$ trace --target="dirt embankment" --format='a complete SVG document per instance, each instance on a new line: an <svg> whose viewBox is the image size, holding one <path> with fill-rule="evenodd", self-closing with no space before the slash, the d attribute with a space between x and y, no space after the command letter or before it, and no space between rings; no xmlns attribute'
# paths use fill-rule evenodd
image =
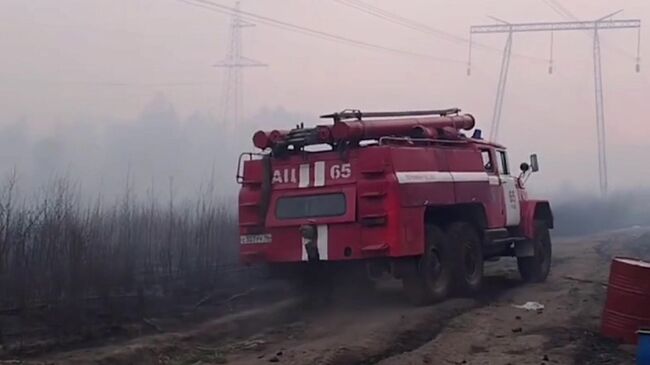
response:
<svg viewBox="0 0 650 365"><path fill-rule="evenodd" d="M25 362L32 364L264 364L272 363L293 364L533 364L633 364L633 355L628 348L616 345L597 335L606 288L600 284L607 281L610 257L616 254L650 258L650 237L641 228L570 240L556 240L554 244L554 266L548 281L542 284L520 285L514 261L506 260L489 264L484 292L475 299L455 298L430 307L415 308L408 304L394 283L389 283L372 296L360 298L343 297L336 300L326 309L303 311L295 301L282 302L273 306L222 318L186 331L137 339L124 344L53 354ZM512 307L529 301L544 304L544 310L529 311Z"/></svg>

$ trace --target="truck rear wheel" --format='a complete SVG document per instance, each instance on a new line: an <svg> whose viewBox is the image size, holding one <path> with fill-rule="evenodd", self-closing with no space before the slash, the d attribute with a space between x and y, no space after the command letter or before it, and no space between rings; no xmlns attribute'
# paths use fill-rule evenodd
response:
<svg viewBox="0 0 650 365"><path fill-rule="evenodd" d="M533 243L534 256L528 257L521 257L517 258L519 271L523 280L527 282L541 282L545 281L550 271L552 251L552 246L547 223L541 220L535 220L535 236L532 243Z"/></svg>
<svg viewBox="0 0 650 365"><path fill-rule="evenodd" d="M449 244L445 233L437 226L430 224L426 224L425 250L423 255L412 263L402 277L404 290L410 301L417 305L424 305L433 303L446 298L449 291L451 280L451 267L453 262L449 248Z"/></svg>
<svg viewBox="0 0 650 365"><path fill-rule="evenodd" d="M454 283L457 290L461 295L470 295L474 294L480 290L483 279L483 268L484 264L481 241L475 229L471 224L464 222L455 222L447 227L447 233L450 243L453 248L455 254L454 277Z"/></svg>

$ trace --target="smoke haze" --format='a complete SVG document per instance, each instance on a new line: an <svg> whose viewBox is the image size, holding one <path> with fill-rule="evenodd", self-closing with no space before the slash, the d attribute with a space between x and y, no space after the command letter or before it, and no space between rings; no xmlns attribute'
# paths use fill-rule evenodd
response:
<svg viewBox="0 0 650 365"><path fill-rule="evenodd" d="M212 182L223 196L235 195L234 177L238 153L253 149L249 138L256 129L315 123L317 114L349 108L368 110L412 109L457 106L477 117L479 127L488 130L504 38L498 35L475 39L491 48L474 47L471 78L466 76L467 42L420 33L361 14L334 1L242 1L242 9L343 36L456 61L447 62L382 52L317 39L260 24L243 30L243 54L268 64L268 68L244 70L244 122L236 126L222 118L223 70L211 67L227 53L230 17L173 0L95 1L62 0L57 2L9 0L0 3L0 32L10 36L0 37L0 168L5 175L16 169L23 191L36 189L57 176L70 176L89 195L117 196L130 183L139 194L191 194ZM499 140L510 148L511 165L515 166L532 152L539 153L542 171L529 180L532 195L551 197L560 202L576 196L593 196L598 188L591 46L591 38L583 33L556 33L554 74L547 74L549 34L518 34L515 38ZM650 130L643 116L650 112L646 96L650 91L648 77L634 72L635 32L623 30L602 33L610 185L613 191L627 191L649 185L650 176L642 170L650 151ZM466 39L469 25L490 23L489 14L515 22L566 20L540 0L471 1L425 1L395 2L379 0L370 3ZM650 13L648 1L577 0L564 5L581 19L593 19L623 7L625 11L618 17L645 19ZM641 39L650 39L649 29L642 28ZM648 47L642 47L641 59L645 59Z"/></svg>
<svg viewBox="0 0 650 365"><path fill-rule="evenodd" d="M236 193L235 175L239 153L245 150L251 150L249 131L245 128L233 129L218 120L214 115L198 112L184 118L178 115L173 104L164 95L157 95L146 105L141 113L133 119L123 120L108 117L91 122L85 121L73 121L61 125L52 131L40 132L27 122L21 121L6 125L0 131L0 160L3 176L7 177L15 172L23 193L42 187L59 178L65 178L77 184L86 197L94 197L99 194L106 199L113 199L124 194L127 188L140 197L152 194L158 198L167 198L171 192L178 197L188 197L211 186L219 197L233 197ZM273 128L302 119L300 115L288 112L281 108L263 108L246 120L247 126L262 125Z"/></svg>

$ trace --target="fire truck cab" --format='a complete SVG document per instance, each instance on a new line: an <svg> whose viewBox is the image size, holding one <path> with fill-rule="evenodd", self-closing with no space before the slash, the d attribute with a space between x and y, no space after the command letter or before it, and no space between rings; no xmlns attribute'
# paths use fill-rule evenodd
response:
<svg viewBox="0 0 650 365"><path fill-rule="evenodd" d="M416 304L426 304L443 299L451 293L472 294L479 290L482 282L484 261L504 256L515 256L523 280L537 282L545 280L550 270L551 244L549 229L553 228L553 216L548 201L529 199L523 184L531 174L539 169L536 155L514 172L505 147L482 139L480 129L468 137L464 134L475 127L475 118L456 109L426 111L366 113L350 110L323 116L334 123L307 128L301 125L291 130L257 131L253 138L254 145L262 152L241 154L237 177L240 184L239 203L240 257L245 264L266 263L277 268L334 270L345 265L365 268L373 276L386 271L402 281L407 296Z"/></svg>

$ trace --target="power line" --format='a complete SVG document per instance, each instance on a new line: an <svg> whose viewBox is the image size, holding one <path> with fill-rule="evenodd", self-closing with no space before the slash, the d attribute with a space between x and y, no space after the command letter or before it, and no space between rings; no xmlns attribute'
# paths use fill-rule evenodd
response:
<svg viewBox="0 0 650 365"><path fill-rule="evenodd" d="M578 19L569 12L562 5L557 3L557 2L550 0L543 0L544 3L548 6L555 12L562 17L567 18L571 20L577 21Z"/></svg>
<svg viewBox="0 0 650 365"><path fill-rule="evenodd" d="M158 82L140 82L104 81L80 81L58 80L28 79L6 79L2 82L5 86L13 83L22 84L55 85L54 86L68 85L73 86L88 86L92 87L96 86L115 87L177 87L194 86L217 85L219 84L215 82L195 81L180 81Z"/></svg>
<svg viewBox="0 0 650 365"><path fill-rule="evenodd" d="M543 0L543 2L559 15L564 18L575 21L579 21L579 18L556 0ZM606 47L615 51L622 55L631 59L637 60L637 65L639 62L640 54L640 33L638 34L639 42L637 45L637 54L636 56L625 50L621 48L614 45L605 43ZM593 38L593 33L589 31L585 31L587 35ZM638 64L636 68L639 68ZM600 42L602 43L602 39Z"/></svg>
<svg viewBox="0 0 650 365"><path fill-rule="evenodd" d="M511 23L497 19L501 24L470 26L470 34L477 34L502 33L508 36L503 53L503 59L496 96L491 132L492 139L496 139L498 130L509 65L510 52L513 33L520 32L547 32L564 31L592 31L593 49L594 77L596 120L600 189L602 194L607 193L608 185L605 118L601 58L601 49L599 33L604 30L625 29L640 29L642 22L638 19L631 19L615 20L611 18L621 12L619 11L591 21L538 22L528 23ZM544 1L559 13L566 13L565 9L556 7L547 1Z"/></svg>
<svg viewBox="0 0 650 365"><path fill-rule="evenodd" d="M465 43L469 42L469 39L432 27L404 17L400 15L383 9L363 2L358 0L333 0L336 2L346 6L354 8L369 15L377 17L398 25L404 26L408 28L428 34L434 35L446 40L457 43Z"/></svg>
<svg viewBox="0 0 650 365"><path fill-rule="evenodd" d="M469 38L462 37L414 20L364 2L360 0L332 0L340 4L353 8L366 14L389 22L398 25L426 34L435 36L441 39L458 44L469 44L486 50L501 53L500 49L476 42ZM527 59L538 62L546 62L546 60L537 57L514 53L514 56Z"/></svg>
<svg viewBox="0 0 650 365"><path fill-rule="evenodd" d="M464 61L441 57L400 49L385 46L318 30L257 14L246 11L240 11L241 17L244 19L253 21L259 24L263 24L285 30L317 38L361 48L376 50L395 54L427 59L433 60L441 62L462 64ZM233 16L236 12L236 9L231 7L207 0L177 0L183 3L215 12Z"/></svg>

